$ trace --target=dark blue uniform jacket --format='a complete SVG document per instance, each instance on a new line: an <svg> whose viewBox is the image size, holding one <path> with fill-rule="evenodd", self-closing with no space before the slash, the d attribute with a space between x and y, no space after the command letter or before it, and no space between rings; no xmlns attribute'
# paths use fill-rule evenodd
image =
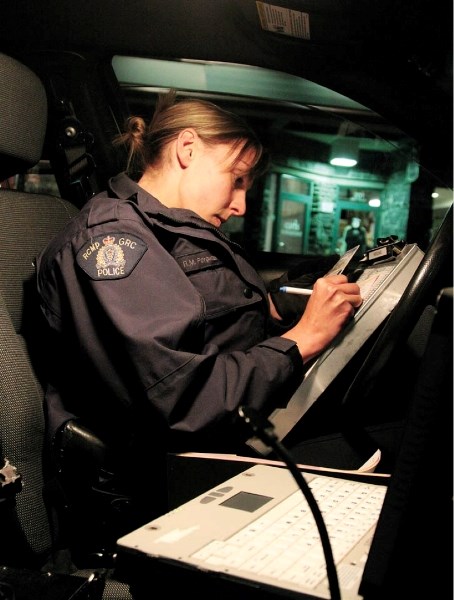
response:
<svg viewBox="0 0 454 600"><path fill-rule="evenodd" d="M142 419L142 429L166 439L168 446L178 450L236 450L235 445L244 434L235 423L238 405L248 404L269 414L275 406L284 406L301 382L305 369L295 343L268 332L269 308L264 284L238 245L229 241L225 235L190 211L167 208L123 173L110 181L108 190L94 197L44 251L38 261L38 286L44 315L49 326L48 349L54 366L47 396L52 427L64 416L59 411L60 402L68 412L80 417L100 434L116 438Z"/></svg>

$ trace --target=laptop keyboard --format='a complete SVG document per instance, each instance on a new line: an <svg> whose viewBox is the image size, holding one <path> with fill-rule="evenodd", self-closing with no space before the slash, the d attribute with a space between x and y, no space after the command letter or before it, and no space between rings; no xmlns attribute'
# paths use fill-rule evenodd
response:
<svg viewBox="0 0 454 600"><path fill-rule="evenodd" d="M316 587L326 576L326 568L323 550L315 520L302 492L299 490L225 541L214 540L194 554L193 558L222 570L239 569L247 573L259 573L275 579L277 583L287 581L312 589ZM387 487L322 476L318 476L308 483L322 513L330 539L334 559L337 565L377 521ZM341 577L348 578L348 567L338 572L340 583L345 584Z"/></svg>

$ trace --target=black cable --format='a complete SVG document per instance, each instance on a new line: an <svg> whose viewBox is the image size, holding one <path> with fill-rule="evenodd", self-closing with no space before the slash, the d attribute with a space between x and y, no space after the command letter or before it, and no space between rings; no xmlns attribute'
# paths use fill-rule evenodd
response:
<svg viewBox="0 0 454 600"><path fill-rule="evenodd" d="M263 443L272 448L288 467L308 503L314 517L321 541L325 558L327 574L331 596L331 600L340 600L341 598L337 573L329 537L323 517L317 502L308 484L289 453L286 449L279 441L274 432L274 426L256 410L250 407L244 406L240 406L238 410L240 416L251 428L253 432Z"/></svg>

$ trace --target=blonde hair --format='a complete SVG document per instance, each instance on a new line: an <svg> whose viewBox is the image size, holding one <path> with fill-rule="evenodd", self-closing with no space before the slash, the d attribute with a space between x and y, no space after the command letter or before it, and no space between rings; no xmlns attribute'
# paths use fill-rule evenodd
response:
<svg viewBox="0 0 454 600"><path fill-rule="evenodd" d="M253 151L252 167L249 174L253 180L267 169L267 156L260 140L246 122L237 115L207 101L198 99L185 99L177 100L175 91L171 89L168 93L159 95L152 120L147 124L142 117L136 116L128 118L124 133L119 135L114 141L115 144L124 144L128 150L127 173L142 174L148 166L159 164L165 147L185 128L193 128L204 143L211 146L220 143L232 143L232 166L240 162L246 153Z"/></svg>

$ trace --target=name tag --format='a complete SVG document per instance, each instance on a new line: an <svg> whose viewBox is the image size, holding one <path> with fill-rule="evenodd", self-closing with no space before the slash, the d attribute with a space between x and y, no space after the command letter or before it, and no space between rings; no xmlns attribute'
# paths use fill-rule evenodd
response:
<svg viewBox="0 0 454 600"><path fill-rule="evenodd" d="M203 270L222 265L222 261L208 251L204 250L199 252L183 256L176 257L176 260L181 268L185 273L189 273Z"/></svg>

